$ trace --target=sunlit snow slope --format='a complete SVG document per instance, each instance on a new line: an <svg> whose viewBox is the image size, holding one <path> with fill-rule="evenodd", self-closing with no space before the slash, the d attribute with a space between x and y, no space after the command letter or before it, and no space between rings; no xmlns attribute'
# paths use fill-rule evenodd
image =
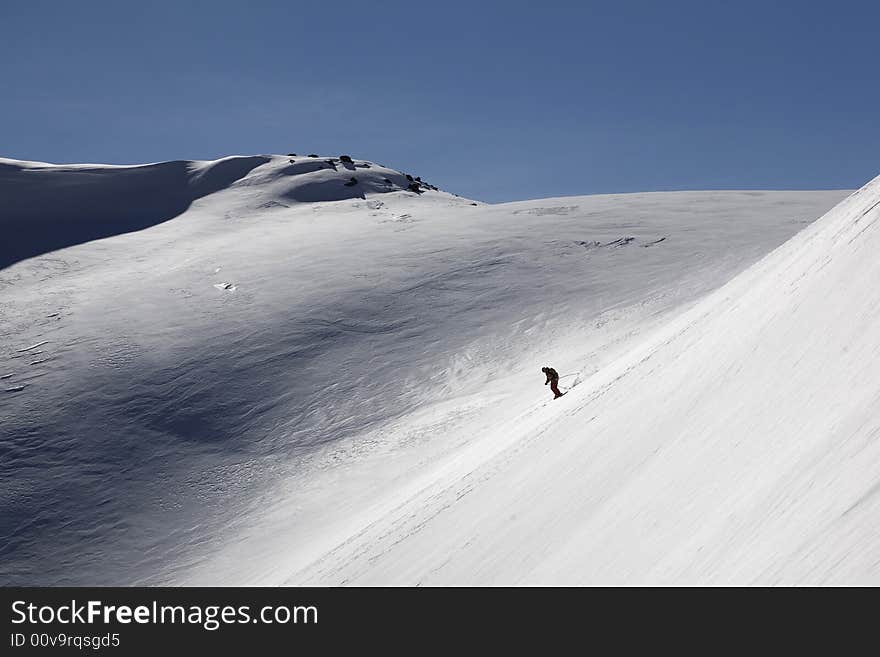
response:
<svg viewBox="0 0 880 657"><path fill-rule="evenodd" d="M880 294L875 283L880 276L880 178L876 179L785 245L661 329L556 402L527 410L487 433L472 448L441 465L415 488L374 514L369 524L294 576L291 581L333 583L531 583L536 584L645 583L880 584Z"/></svg>
<svg viewBox="0 0 880 657"><path fill-rule="evenodd" d="M837 334L821 322L855 331L873 315L847 295L870 294L866 283L836 281L832 298L817 300L814 281L848 267L867 281L874 265L828 249L829 265L812 273L781 258L811 263L815 226L713 295L697 302L841 200L842 192L704 192L596 196L486 205L427 188L413 193L404 174L369 162L262 156L124 167L0 161L1 227L8 239L0 255L0 583L38 584L229 583L448 583L718 581L811 577L803 565L822 561L808 536L839 536L822 528L844 502L855 503L866 481L841 472L850 460L866 478L870 444L847 462L834 441L866 430L844 426L874 391L870 357L855 346L831 358ZM539 367L555 365L571 393L551 405ZM845 540L833 543L849 555L831 575L866 574ZM807 554L787 571L771 568L798 543ZM817 512L816 520L784 514L787 507ZM854 214L871 189L846 201ZM868 249L870 230L846 249ZM828 504L825 517L810 503L812 494ZM870 508L870 501L848 512L849 523ZM778 519L760 504L781 504ZM832 212L821 226L845 223ZM763 291L773 302L748 301ZM784 277L804 274L794 288Z"/></svg>

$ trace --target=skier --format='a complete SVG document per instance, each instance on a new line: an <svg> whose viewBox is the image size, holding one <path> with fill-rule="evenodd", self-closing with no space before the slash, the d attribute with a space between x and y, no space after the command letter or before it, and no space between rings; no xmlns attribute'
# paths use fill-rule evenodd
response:
<svg viewBox="0 0 880 657"><path fill-rule="evenodd" d="M552 392L554 393L554 399L561 397L563 393L559 392L558 385L559 376L556 370L550 367L543 367L542 372L546 374L546 378L545 385L550 384Z"/></svg>

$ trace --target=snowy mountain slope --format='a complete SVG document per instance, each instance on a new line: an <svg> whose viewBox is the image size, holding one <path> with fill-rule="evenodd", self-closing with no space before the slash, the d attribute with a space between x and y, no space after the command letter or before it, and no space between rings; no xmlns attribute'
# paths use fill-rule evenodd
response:
<svg viewBox="0 0 880 657"><path fill-rule="evenodd" d="M484 448L489 437L519 416L545 405L539 366L551 362L563 375L563 386L602 371L672 316L727 280L837 202L841 192L712 192L594 196L485 206L438 191L394 191L409 182L403 174L366 162L320 168L267 155L262 162L241 158L184 166L188 186L222 167L232 167L180 213L141 230L92 241L91 228L64 239L73 246L25 259L0 270L0 383L0 504L0 581L4 583L284 583L360 528L375 522L389 502L435 478L437 466ZM46 189L25 186L52 211L40 215L40 231L16 233L27 252L40 253L56 244L46 234L89 219L88 203L57 190L78 187L79 167L6 162L9 170L50 172ZM171 205L152 184L127 186L116 179L125 168L88 165L95 216L112 221L108 206ZM20 226L21 215L3 216L4 226ZM15 176L2 178L3 195L8 193ZM181 182L169 191L177 204Z"/></svg>
<svg viewBox="0 0 880 657"><path fill-rule="evenodd" d="M880 370L880 301L874 283L880 275L880 181L878 177L786 244L663 327L559 401L531 408L486 434L378 510L345 540L292 576L291 582L413 584L761 583L766 584L877 584L880 580Z"/></svg>

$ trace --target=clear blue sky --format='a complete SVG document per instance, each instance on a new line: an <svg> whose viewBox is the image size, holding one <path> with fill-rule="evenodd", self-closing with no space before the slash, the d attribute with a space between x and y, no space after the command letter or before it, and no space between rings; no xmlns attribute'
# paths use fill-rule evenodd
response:
<svg viewBox="0 0 880 657"><path fill-rule="evenodd" d="M131 163L274 152L351 154L411 172L460 195L491 201L591 193L679 189L742 188L795 189L856 187L880 172L880 1L693 1L519 2L247 1L91 1L0 0L0 156L58 162Z"/></svg>

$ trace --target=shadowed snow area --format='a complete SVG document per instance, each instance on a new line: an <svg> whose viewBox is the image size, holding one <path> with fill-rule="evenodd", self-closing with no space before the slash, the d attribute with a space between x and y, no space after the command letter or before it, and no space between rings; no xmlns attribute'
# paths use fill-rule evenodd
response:
<svg viewBox="0 0 880 657"><path fill-rule="evenodd" d="M876 573L877 554L864 518L878 509L867 485L878 464L867 407L877 401L876 368L868 336L877 329L870 294L877 189L869 186L739 277L733 278L841 200L843 192L688 192L592 196L485 205L428 188L413 193L404 174L370 162L264 156L138 167L56 166L2 160L1 194L34 172L16 199L41 198L44 207L2 218L18 239L0 276L0 584L532 583L849 580ZM141 231L108 210L147 202L160 209ZM554 365L570 393L552 404L540 370ZM175 171L164 189L141 170Z"/></svg>
<svg viewBox="0 0 880 657"><path fill-rule="evenodd" d="M95 239L138 230L166 221L184 212L194 200L225 188L258 166L267 162L269 157L231 157L208 163L179 161L137 166L78 165L56 165L0 159L0 187L3 191L3 215L0 224L6 238L0 248L0 268L32 256Z"/></svg>

